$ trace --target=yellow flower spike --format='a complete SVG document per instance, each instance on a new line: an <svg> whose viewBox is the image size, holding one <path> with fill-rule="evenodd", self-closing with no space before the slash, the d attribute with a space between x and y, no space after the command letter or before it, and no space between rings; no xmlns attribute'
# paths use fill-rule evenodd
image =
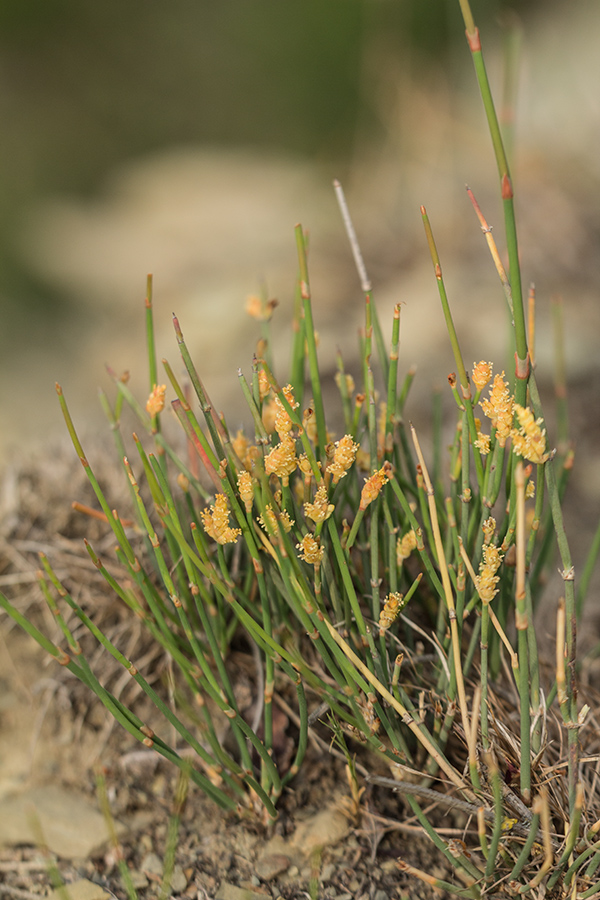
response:
<svg viewBox="0 0 600 900"><path fill-rule="evenodd" d="M503 555L495 545L491 544L484 544L482 552L483 556L480 565L479 576L477 582L477 589L482 603L487 604L491 602L498 591L496 586L500 579L496 573L502 562Z"/></svg>
<svg viewBox="0 0 600 900"><path fill-rule="evenodd" d="M257 520L263 529L268 533L272 533L277 534L277 518L275 513L271 504L266 504L264 515L261 513L257 518Z"/></svg>
<svg viewBox="0 0 600 900"><path fill-rule="evenodd" d="M279 398L275 396L274 401L277 412L275 418L275 428L281 440L292 430L293 424L288 414ZM289 384L283 388L283 393L285 397L292 409L298 408L299 403L293 399L293 387Z"/></svg>
<svg viewBox="0 0 600 900"><path fill-rule="evenodd" d="M267 475L274 474L281 478L283 484L288 485L289 481L289 477L295 470L298 464L298 459L296 455L296 449L294 440L287 435L281 441L265 458L265 471Z"/></svg>
<svg viewBox="0 0 600 900"><path fill-rule="evenodd" d="M146 405L146 411L153 417L158 415L164 409L165 399L166 385L157 385L155 384L148 398Z"/></svg>
<svg viewBox="0 0 600 900"><path fill-rule="evenodd" d="M253 503L254 498L253 487L253 479L248 471L238 472L237 482L239 494L241 499L244 504L247 513L250 513Z"/></svg>
<svg viewBox="0 0 600 900"><path fill-rule="evenodd" d="M344 376L346 388L347 393L349 397L354 393L355 387L355 383L353 377L349 374L345 374ZM341 390L342 378L339 370L335 375L335 382L339 390Z"/></svg>
<svg viewBox="0 0 600 900"><path fill-rule="evenodd" d="M287 412L280 406L277 398L274 400L278 407L274 422L275 428L280 439L281 440L291 432L293 427L293 424Z"/></svg>
<svg viewBox="0 0 600 900"><path fill-rule="evenodd" d="M249 444L249 440L244 434L242 429L239 428L235 436L231 441L232 449L240 461L244 461Z"/></svg>
<svg viewBox="0 0 600 900"><path fill-rule="evenodd" d="M324 548L320 547L319 540L312 533L307 533L302 540L296 547L300 552L300 558L304 561L317 567L320 567L324 554Z"/></svg>
<svg viewBox="0 0 600 900"><path fill-rule="evenodd" d="M482 525L482 529L484 536L484 543L488 545L494 536L496 528L496 521L494 517L490 516L484 521Z"/></svg>
<svg viewBox="0 0 600 900"><path fill-rule="evenodd" d="M531 499L535 498L535 483L529 479L526 486L525 497L527 499Z"/></svg>
<svg viewBox="0 0 600 900"><path fill-rule="evenodd" d="M235 543L241 533L241 529L237 528L231 528L229 525L229 513L225 494L220 493L216 495L214 504L200 512L206 533L220 544Z"/></svg>
<svg viewBox="0 0 600 900"><path fill-rule="evenodd" d="M259 396L261 401L264 401L271 389L271 386L266 373L264 369L260 369L258 373Z"/></svg>
<svg viewBox="0 0 600 900"><path fill-rule="evenodd" d="M405 559L409 557L412 552L417 546L417 537L413 529L412 529L402 537L397 539L396 554L397 565L400 567Z"/></svg>
<svg viewBox="0 0 600 900"><path fill-rule="evenodd" d="M299 403L294 399L293 390L293 386L288 383L282 390L286 400L292 408L295 409L299 407Z"/></svg>
<svg viewBox="0 0 600 900"><path fill-rule="evenodd" d="M269 321L273 315L274 309L278 306L278 302L275 298L265 302L258 296L254 295L249 295L246 300L246 311L249 316L259 321Z"/></svg>
<svg viewBox="0 0 600 900"><path fill-rule="evenodd" d="M478 391L482 390L490 380L492 375L492 364L481 360L478 364L474 364L472 372L472 379Z"/></svg>
<svg viewBox="0 0 600 900"><path fill-rule="evenodd" d="M282 510L279 517L281 526L285 533L289 533L294 525L295 523L286 510Z"/></svg>
<svg viewBox="0 0 600 900"><path fill-rule="evenodd" d="M316 444L318 439L316 415L313 408L309 407L304 411L302 421L303 427L311 443Z"/></svg>
<svg viewBox="0 0 600 900"><path fill-rule="evenodd" d="M518 455L538 465L544 464L551 457L546 448L546 430L542 428L543 418L535 420L533 412L528 408L515 404L515 411L521 428L512 430L513 451Z"/></svg>
<svg viewBox="0 0 600 900"><path fill-rule="evenodd" d="M332 461L325 470L333 476L333 483L337 484L341 478L345 476L355 460L359 447L350 435L346 434L339 441L335 442L335 448Z"/></svg>
<svg viewBox="0 0 600 900"><path fill-rule="evenodd" d="M504 372L495 376L489 399L481 402L481 406L484 413L491 421L493 426L496 430L496 436L500 446L504 447L512 429L514 406L514 399L511 395L508 386L504 378Z"/></svg>
<svg viewBox="0 0 600 900"><path fill-rule="evenodd" d="M244 465L248 471L252 471L254 467L256 461L261 455L261 451L259 447L255 445L249 445L247 453L245 458L243 461Z"/></svg>
<svg viewBox="0 0 600 900"><path fill-rule="evenodd" d="M370 478L366 479L365 484L362 490L359 510L365 510L376 498L379 494L382 488L388 481L393 469L392 465L386 461L380 470L374 473Z"/></svg>
<svg viewBox="0 0 600 900"><path fill-rule="evenodd" d="M286 510L277 512L277 514L270 503L265 508L265 516L259 515L256 519L267 533L271 533L278 534L278 522L286 533L289 533L294 524Z"/></svg>
<svg viewBox="0 0 600 900"><path fill-rule="evenodd" d="M504 372L495 376L489 398L481 402L481 406L484 413L491 421L492 425L496 430L499 443L504 446L512 428L512 424L514 409L514 399L510 393L508 385L504 378Z"/></svg>
<svg viewBox="0 0 600 900"><path fill-rule="evenodd" d="M259 448L255 445L251 444L240 428L232 441L232 447L235 453L244 466L246 470L251 471L253 467L254 463L260 452Z"/></svg>
<svg viewBox="0 0 600 900"><path fill-rule="evenodd" d="M246 298L245 309L247 314L251 317L259 321L263 319L263 303L260 297L256 295L250 295Z"/></svg>
<svg viewBox="0 0 600 900"><path fill-rule="evenodd" d="M298 459L298 465L304 477L305 481L308 480L309 484L313 476L313 473L311 464L306 454L302 454Z"/></svg>
<svg viewBox="0 0 600 900"><path fill-rule="evenodd" d="M314 502L304 504L304 515L318 524L324 522L332 513L334 509L334 505L328 503L327 489L324 484L320 486L315 495Z"/></svg>
<svg viewBox="0 0 600 900"><path fill-rule="evenodd" d="M270 436L275 430L275 422L279 409L275 398L273 397L263 404L261 418L266 431Z"/></svg>
<svg viewBox="0 0 600 900"><path fill-rule="evenodd" d="M475 448L483 455L489 454L491 447L491 439L490 435L485 434L478 430L477 434L477 438L474 443Z"/></svg>
<svg viewBox="0 0 600 900"><path fill-rule="evenodd" d="M391 592L385 600L384 606L380 613L379 622L379 627L381 632L385 631L392 625L394 620L407 603L403 601L403 596L401 593Z"/></svg>

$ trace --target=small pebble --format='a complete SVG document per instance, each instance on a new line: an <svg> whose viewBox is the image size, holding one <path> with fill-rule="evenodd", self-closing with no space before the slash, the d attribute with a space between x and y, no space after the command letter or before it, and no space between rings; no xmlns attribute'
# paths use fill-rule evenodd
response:
<svg viewBox="0 0 600 900"><path fill-rule="evenodd" d="M147 887L149 883L147 876L142 871L138 870L132 870L130 873L131 880L133 885L135 889L141 889Z"/></svg>
<svg viewBox="0 0 600 900"><path fill-rule="evenodd" d="M86 879L82 879L66 885L66 891L73 900L110 900L111 895L104 889L98 885ZM65 893L65 888L55 890L48 896L53 900L59 900Z"/></svg>
<svg viewBox="0 0 600 900"><path fill-rule="evenodd" d="M163 863L156 853L151 852L144 857L140 865L140 869L153 881L159 880L162 876L163 872Z"/></svg>
<svg viewBox="0 0 600 900"><path fill-rule="evenodd" d="M279 875L289 870L291 873L289 858L283 854L269 854L258 860L255 866L256 873L259 878L267 882L275 878Z"/></svg>
<svg viewBox="0 0 600 900"><path fill-rule="evenodd" d="M323 882L331 880L335 874L336 868L335 864L329 863L322 867L320 877L320 881Z"/></svg>
<svg viewBox="0 0 600 900"><path fill-rule="evenodd" d="M381 862L381 868L383 873L398 873L397 859L388 859Z"/></svg>
<svg viewBox="0 0 600 900"><path fill-rule="evenodd" d="M187 886L188 880L181 866L177 864L174 867L172 876L170 889L173 894L180 894L184 892Z"/></svg>
<svg viewBox="0 0 600 900"><path fill-rule="evenodd" d="M215 900L266 900L266 895L261 892L255 892L249 889L236 886L226 882L222 882L216 895Z"/></svg>
<svg viewBox="0 0 600 900"><path fill-rule="evenodd" d="M152 846L152 838L147 834L142 834L139 841L140 845L140 849L147 852L151 852Z"/></svg>

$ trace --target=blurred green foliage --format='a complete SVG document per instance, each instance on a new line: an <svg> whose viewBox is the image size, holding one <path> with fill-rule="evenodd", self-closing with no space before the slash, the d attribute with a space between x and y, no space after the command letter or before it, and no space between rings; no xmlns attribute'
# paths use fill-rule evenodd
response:
<svg viewBox="0 0 600 900"><path fill-rule="evenodd" d="M63 192L84 194L99 189L107 172L122 161L177 144L257 147L311 158L327 167L327 177L350 159L358 132L377 142L380 125L372 110L371 84L363 62L369 47L400 57L421 52L439 60L462 35L458 6L453 0L252 0L101 0L5 0L0 5L0 115L4 126L0 151L0 296L17 295L29 307L40 290L22 268L14 243L20 215L38 196ZM480 0L476 13L482 22L503 9L502 0Z"/></svg>

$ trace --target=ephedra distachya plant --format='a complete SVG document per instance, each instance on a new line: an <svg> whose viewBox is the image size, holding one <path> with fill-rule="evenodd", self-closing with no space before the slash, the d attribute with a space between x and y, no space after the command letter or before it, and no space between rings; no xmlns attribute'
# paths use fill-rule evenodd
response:
<svg viewBox="0 0 600 900"><path fill-rule="evenodd" d="M56 387L70 436L116 543L117 574L87 542L88 555L114 593L170 659L177 687L170 700L124 655L59 579L48 555L41 555L40 585L62 635L47 637L4 596L1 604L46 650L91 690L131 735L181 768L225 811L255 807L274 820L282 791L302 770L310 731L319 719L331 729L357 780L353 756L359 746L368 781L399 792L454 874L447 882L400 861L401 868L450 893L477 898L497 889L513 895L588 897L598 891L600 807L593 794L598 725L589 707L577 701L575 633L585 591L577 594L560 501L573 459L567 446L557 453L547 432L527 335L511 177L478 38L467 0L461 0L466 32L496 156L505 227L507 267L472 191L468 192L499 276L511 328L514 373L485 359L468 366L462 357L432 227L424 207L421 213L455 363L448 385L456 406L456 424L448 454L440 428L433 428L433 468L404 412L415 371L403 372L399 362L400 304L396 306L387 343L341 187L334 185L365 293L359 388L338 356L336 411L326 412L320 372L304 230L297 225L298 272L289 372L275 373L268 350L274 305L253 297L248 311L262 323L262 337L249 374L237 373L251 426L230 432L227 416L217 415L190 355L179 320L174 318L175 334L187 376L183 384L165 359L161 378L154 350L151 279L146 298L149 394L141 403L116 375L114 400L103 399L127 485L122 504L135 510L132 524L108 502L76 433L61 387ZM155 709L150 723L106 687L74 633L80 622L137 684ZM556 659L540 659L533 620L558 558L563 585L551 611L556 620ZM229 659L232 641L251 649L255 662L257 699L250 718L240 709ZM280 699L294 712L295 753L281 766L275 747L274 704ZM464 811L464 838L447 841L436 829L440 810ZM120 429L122 407L129 406L138 420L134 458L127 457ZM186 437L184 454L163 425L169 407ZM183 760L181 746L193 750L193 766ZM585 589L593 563L596 539L583 580ZM535 297L530 291L528 317L533 322Z"/></svg>

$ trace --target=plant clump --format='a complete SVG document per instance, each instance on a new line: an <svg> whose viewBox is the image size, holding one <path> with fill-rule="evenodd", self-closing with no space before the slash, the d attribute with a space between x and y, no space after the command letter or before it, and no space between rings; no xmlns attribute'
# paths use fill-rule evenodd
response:
<svg viewBox="0 0 600 900"><path fill-rule="evenodd" d="M247 310L261 322L262 336L249 379L238 373L252 426L232 434L225 417L217 416L189 353L178 319L173 325L189 383L182 385L164 359L168 388L159 383L154 349L151 280L146 301L150 395L140 404L122 379L115 378L116 399L104 400L136 518L132 527L109 505L80 442L60 386L57 391L70 436L115 540L120 575L87 543L89 557L122 604L140 619L171 660L179 688L169 702L94 622L43 556L40 585L61 632L61 639L43 634L3 596L0 603L45 649L92 690L128 733L178 766L222 808L233 812L252 807L274 820L283 789L301 771L314 718L324 715L348 761L354 814L360 816L361 796L351 747L357 740L370 751L371 782L398 792L447 863L454 879L446 881L399 861L400 868L439 889L465 897L516 896L590 897L600 890L600 804L593 789L600 742L596 714L577 702L576 629L583 598L575 594L574 573L560 503L573 456L551 450L527 338L511 180L475 26L466 0L460 2L496 155L505 217L508 273L504 271L488 225L482 226L507 300L516 366L511 378L483 360L467 373L454 327L433 231L425 209L420 210L457 370L448 379L456 407L456 425L445 463L440 428L434 430L433 466L426 461L416 431L405 422L405 407L414 371L401 378L399 363L400 305L396 305L387 346L339 183L336 187L364 289L365 322L361 340L361 390L338 359L339 438L326 415L318 357L304 231L296 226L299 272L289 373L279 381L269 356L269 327L275 304L252 297ZM73 634L81 622L154 704L156 721L146 723L103 684ZM263 687L251 720L240 710L229 665L230 647L241 636L255 651ZM558 548L563 595L556 599L556 659L552 666L539 656L534 620ZM295 692L296 752L290 764L279 765L273 703ZM124 404L132 409L148 439L135 438L136 461L127 457L119 427ZM190 452L183 459L163 429L167 391ZM462 839L446 840L431 808L464 813ZM196 754L190 767L169 735ZM489 419L489 434L475 413Z"/></svg>

